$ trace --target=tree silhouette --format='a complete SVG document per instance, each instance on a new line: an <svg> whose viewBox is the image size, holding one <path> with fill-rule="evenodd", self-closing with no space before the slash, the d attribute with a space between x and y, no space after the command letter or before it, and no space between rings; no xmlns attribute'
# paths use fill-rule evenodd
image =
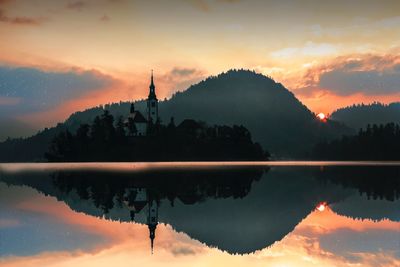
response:
<svg viewBox="0 0 400 267"><path fill-rule="evenodd" d="M368 125L365 130L361 128L356 136L344 136L340 139L329 142L323 142L315 146L313 154L314 158L334 160L400 160L400 128L399 124L390 123L383 125Z"/></svg>
<svg viewBox="0 0 400 267"><path fill-rule="evenodd" d="M176 127L172 119L168 126L162 125L159 119L154 125L150 122L147 136L136 136L137 131L132 120L128 120L128 136L125 135L125 130L122 118L118 119L114 127L114 117L107 111L103 115L95 117L91 125L82 124L74 135L68 131L62 132L54 138L45 156L48 161L166 161L229 160L266 160L270 154L264 151L258 143L253 143L250 132L244 126L208 126L203 122L197 122L193 120L187 120Z"/></svg>

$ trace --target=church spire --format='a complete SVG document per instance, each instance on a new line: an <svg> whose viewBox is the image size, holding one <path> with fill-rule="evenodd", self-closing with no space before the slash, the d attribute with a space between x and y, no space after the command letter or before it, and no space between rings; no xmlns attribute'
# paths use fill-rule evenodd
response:
<svg viewBox="0 0 400 267"><path fill-rule="evenodd" d="M151 71L151 85L149 86L156 87L154 86L153 75L153 68Z"/></svg>
<svg viewBox="0 0 400 267"><path fill-rule="evenodd" d="M151 254L153 254L154 250L154 245L155 233L156 225L151 225L147 226L149 227L150 236L151 248Z"/></svg>
<svg viewBox="0 0 400 267"><path fill-rule="evenodd" d="M151 82L149 88L150 89L148 98L151 99L157 99L156 96L155 92L155 88L153 74L153 70L151 70Z"/></svg>
<svg viewBox="0 0 400 267"><path fill-rule="evenodd" d="M151 70L151 80L149 88L149 93L147 101L147 108L148 122L151 123L151 122L156 123L158 120L158 100L155 91L154 78L153 74L153 70Z"/></svg>

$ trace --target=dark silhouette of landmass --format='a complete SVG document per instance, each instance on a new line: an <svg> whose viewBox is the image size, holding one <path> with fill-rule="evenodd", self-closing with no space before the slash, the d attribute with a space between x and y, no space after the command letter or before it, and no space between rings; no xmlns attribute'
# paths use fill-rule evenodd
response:
<svg viewBox="0 0 400 267"><path fill-rule="evenodd" d="M372 126L368 125L366 129L361 129L357 135L353 136L345 136L339 139L328 142L322 142L315 146L314 150L313 157L317 159L330 160L400 160L400 125L392 123L389 123L385 125L374 125Z"/></svg>
<svg viewBox="0 0 400 267"><path fill-rule="evenodd" d="M340 123L328 120L326 123L322 122L288 90L281 84L263 75L247 70L231 70L216 76L210 77L199 83L190 87L186 91L177 93L168 100L159 102L159 115L163 123L168 122L170 118L174 117L177 124L188 118L207 122L210 125L244 125L252 134L253 139L278 157L302 157L314 145L322 140L329 140L340 137L344 134L353 134L352 130ZM96 116L100 116L106 108L116 119L122 116L126 117L129 112L130 103L122 102L93 108L80 112L76 112L62 124L42 132L31 138L12 140L0 143L0 161L28 161L43 160L43 155L55 135L66 128L72 133L76 132L80 125L90 123ZM137 110L146 111L146 102L143 100L134 103Z"/></svg>
<svg viewBox="0 0 400 267"><path fill-rule="evenodd" d="M372 125L375 124L400 123L400 102L395 102L387 105L376 102L377 103L367 104L369 105L361 104L354 105L339 109L333 112L330 117L333 120L341 122L354 129L365 128L368 124Z"/></svg>
<svg viewBox="0 0 400 267"><path fill-rule="evenodd" d="M71 134L68 130L57 135L52 142L45 156L50 162L75 162L98 161L205 161L268 160L269 152L264 152L260 144L252 142L250 132L242 126L208 126L203 123L192 120L186 120L176 127L173 120L166 126L158 122L148 124L146 136L135 136L135 127L128 127L128 132L120 117L114 124L114 117L106 110L101 116L97 116L91 125L83 124L79 127L75 134Z"/></svg>
<svg viewBox="0 0 400 267"><path fill-rule="evenodd" d="M324 169L317 173L316 177L321 180L330 182L341 185L345 188L354 188L358 190L361 195L366 195L370 199L382 199L392 201L400 199L400 167L384 167L370 166L368 167L325 167Z"/></svg>

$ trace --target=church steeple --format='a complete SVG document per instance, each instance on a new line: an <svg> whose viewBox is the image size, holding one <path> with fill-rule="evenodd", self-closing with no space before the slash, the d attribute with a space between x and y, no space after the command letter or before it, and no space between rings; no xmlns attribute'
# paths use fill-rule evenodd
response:
<svg viewBox="0 0 400 267"><path fill-rule="evenodd" d="M149 89L149 93L147 101L147 113L148 117L147 118L149 123L156 123L158 119L158 100L156 96L155 89L153 73L153 69L151 72L151 79Z"/></svg>
<svg viewBox="0 0 400 267"><path fill-rule="evenodd" d="M153 70L151 70L151 82L149 87L150 91L149 89L149 94L148 99L157 99L155 92L155 88L153 74Z"/></svg>
<svg viewBox="0 0 400 267"><path fill-rule="evenodd" d="M151 245L150 243L151 247L151 254L153 254L154 250L154 243L155 235L156 225L149 225L148 228L149 226L150 239Z"/></svg>
<svg viewBox="0 0 400 267"><path fill-rule="evenodd" d="M149 230L150 244L151 248L151 252L153 255L154 243L156 229L158 222L158 205L156 201L154 200L149 200L148 203L148 212L147 223Z"/></svg>

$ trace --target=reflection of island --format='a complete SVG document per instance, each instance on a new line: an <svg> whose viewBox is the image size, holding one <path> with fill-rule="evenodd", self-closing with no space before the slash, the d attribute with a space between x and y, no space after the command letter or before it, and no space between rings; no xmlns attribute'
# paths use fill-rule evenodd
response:
<svg viewBox="0 0 400 267"><path fill-rule="evenodd" d="M326 167L317 173L317 177L322 180L329 181L333 183L341 185L346 188L354 188L358 190L360 194L365 194L368 198L377 199L383 199L393 201L400 198L400 168L392 166L388 167L368 166L370 167L354 167L350 168L342 167Z"/></svg>
<svg viewBox="0 0 400 267"><path fill-rule="evenodd" d="M327 201L332 209L351 217L380 219L385 218L397 219L391 215L398 210L399 202L395 202L387 209L376 215L370 207L374 207L374 202L366 203L367 198L358 195L356 190L329 183L321 183L319 179L315 179L315 169L299 168L279 168L271 170L266 174L264 170L255 168L243 169L214 169L210 168L169 171L149 171L136 173L64 171L53 173L24 173L14 174L6 173L1 175L1 180L11 184L27 185L63 201L74 210L110 220L131 221L148 225L151 245L156 239L156 227L159 222L169 224L177 231L181 231L211 247L216 247L231 253L250 253L269 246L280 240L293 230L313 210L318 202ZM363 207L363 214L358 211L359 207ZM352 199L349 206L347 199Z"/></svg>

